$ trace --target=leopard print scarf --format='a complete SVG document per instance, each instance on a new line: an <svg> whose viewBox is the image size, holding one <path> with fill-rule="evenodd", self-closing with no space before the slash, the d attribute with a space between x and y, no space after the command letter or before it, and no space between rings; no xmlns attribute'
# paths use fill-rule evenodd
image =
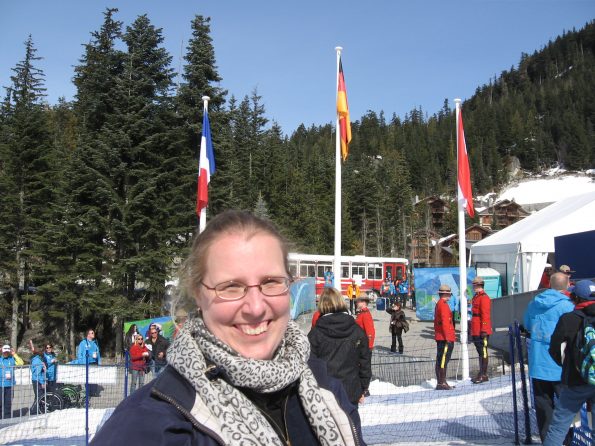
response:
<svg viewBox="0 0 595 446"><path fill-rule="evenodd" d="M298 393L310 424L321 445L343 445L351 443L353 437L346 439L344 420L336 420L336 409L328 406L307 363L310 352L310 346L307 338L293 321L289 322L283 341L272 360L257 360L244 358L214 336L205 326L201 317L187 321L172 343L167 352L168 363L172 366L193 385L197 395L214 419L218 435L229 445L283 445L282 441L257 407L235 387L246 387L262 393L276 392L299 379ZM208 379L207 374L208 362L216 365L226 379ZM213 418L207 417L212 422Z"/></svg>

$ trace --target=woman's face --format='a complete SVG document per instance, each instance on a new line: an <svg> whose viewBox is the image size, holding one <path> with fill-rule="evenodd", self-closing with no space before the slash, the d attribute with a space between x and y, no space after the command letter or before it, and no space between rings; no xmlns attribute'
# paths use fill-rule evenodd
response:
<svg viewBox="0 0 595 446"><path fill-rule="evenodd" d="M246 295L241 299L233 301L226 301L217 297L214 290L209 290L200 285L196 292L197 305L202 311L203 319L208 329L219 339L246 358L259 359L271 359L285 333L289 319L289 292L279 296L264 296L258 287L249 288ZM209 287L214 287L219 284L231 280L248 285L256 285L268 277L287 277L282 250L279 241L274 237L265 233L259 233L248 239L243 232L222 236L215 240L208 250L205 275L202 282Z"/></svg>

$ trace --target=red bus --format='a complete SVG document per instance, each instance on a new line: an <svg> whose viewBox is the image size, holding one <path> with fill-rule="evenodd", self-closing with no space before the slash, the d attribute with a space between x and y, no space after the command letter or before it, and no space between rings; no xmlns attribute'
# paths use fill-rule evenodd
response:
<svg viewBox="0 0 595 446"><path fill-rule="evenodd" d="M407 277L408 273L407 269L409 261L405 258L359 256L341 256L341 292L346 295L347 288L353 278L359 284L362 293L367 293L371 300L375 300L380 294L380 288L385 277L391 277L391 281L401 277ZM320 255L289 253L290 271L295 278L315 277L316 281L316 293L318 297L324 285L324 273L328 270L333 271L334 255Z"/></svg>

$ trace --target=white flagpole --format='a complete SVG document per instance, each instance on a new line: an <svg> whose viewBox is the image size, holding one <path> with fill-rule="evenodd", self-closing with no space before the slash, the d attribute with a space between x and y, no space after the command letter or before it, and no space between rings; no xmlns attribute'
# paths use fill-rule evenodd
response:
<svg viewBox="0 0 595 446"><path fill-rule="evenodd" d="M339 116L337 111L336 122L336 143L335 196L335 220L334 243L334 287L341 292L341 206L341 142ZM336 78L337 82L336 89L336 97L338 97L339 66L342 47L336 46ZM335 110L336 108L336 100L335 102Z"/></svg>
<svg viewBox="0 0 595 446"><path fill-rule="evenodd" d="M469 363L468 340L468 317L466 289L467 291L466 260L465 216L465 210L463 206L464 197L461 196L462 194L457 175L457 191L458 228L459 250L459 268L460 280L459 284L460 298L460 313L461 317L460 324L460 336L462 364L462 379L466 381L469 377ZM458 160L459 134L459 122L461 99L454 99L455 104L456 120L457 152L457 162Z"/></svg>
<svg viewBox="0 0 595 446"><path fill-rule="evenodd" d="M199 233L202 233L206 226L207 207L201 209L199 223ZM208 113L208 103L211 97L207 96L202 96L203 104L203 113ZM203 134L201 137L201 142L200 151L206 150L206 142L203 146L204 130L203 128ZM204 156L207 156L206 151ZM202 159L202 152L200 156ZM200 164L199 167L200 170Z"/></svg>

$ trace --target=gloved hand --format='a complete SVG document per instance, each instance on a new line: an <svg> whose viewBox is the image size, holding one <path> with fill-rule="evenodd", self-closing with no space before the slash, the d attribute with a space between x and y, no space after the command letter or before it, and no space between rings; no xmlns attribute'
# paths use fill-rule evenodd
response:
<svg viewBox="0 0 595 446"><path fill-rule="evenodd" d="M488 334L487 336L487 333L483 332L480 333L480 338L483 339L487 338Z"/></svg>

